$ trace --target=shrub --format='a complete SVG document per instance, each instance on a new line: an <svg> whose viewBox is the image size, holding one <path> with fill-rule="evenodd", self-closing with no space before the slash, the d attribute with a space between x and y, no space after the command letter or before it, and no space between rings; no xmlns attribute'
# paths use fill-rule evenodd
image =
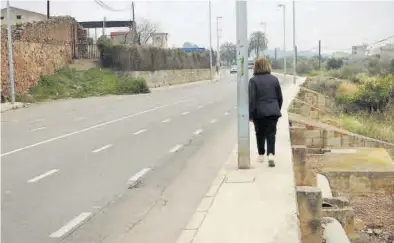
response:
<svg viewBox="0 0 394 243"><path fill-rule="evenodd" d="M37 85L31 89L31 94L36 101L40 101L49 99L74 98L82 98L92 96L98 96L110 94L129 94L146 93L150 91L144 79L140 78L135 78L121 77L110 70L93 68L85 72L78 72L72 69L64 68L59 70L53 75L42 76Z"/></svg>
<svg viewBox="0 0 394 243"><path fill-rule="evenodd" d="M333 69L337 69L341 68L343 64L343 60L341 59L339 59L331 58L327 60L326 68L329 70Z"/></svg>
<svg viewBox="0 0 394 243"><path fill-rule="evenodd" d="M117 93L120 94L125 94L144 93L149 93L150 91L146 82L143 78L138 77L138 78L129 79L124 77L125 78L120 79L118 83L117 84Z"/></svg>

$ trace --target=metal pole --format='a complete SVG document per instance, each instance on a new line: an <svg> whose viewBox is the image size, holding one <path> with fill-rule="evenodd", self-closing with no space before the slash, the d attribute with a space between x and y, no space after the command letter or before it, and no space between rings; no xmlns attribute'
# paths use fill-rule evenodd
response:
<svg viewBox="0 0 394 243"><path fill-rule="evenodd" d="M104 17L103 22L102 35L105 36L105 27L106 21L106 17Z"/></svg>
<svg viewBox="0 0 394 243"><path fill-rule="evenodd" d="M283 5L283 34L284 32L283 36L284 40L283 45L284 55L285 53L284 58L284 79L286 80L287 67L286 52L286 17L285 19L286 13L286 7L287 6Z"/></svg>
<svg viewBox="0 0 394 243"><path fill-rule="evenodd" d="M296 52L296 41L295 39L296 35L295 18L295 0L293 0L293 47L294 51L293 56L293 83L296 84Z"/></svg>
<svg viewBox="0 0 394 243"><path fill-rule="evenodd" d="M212 33L211 28L212 30L211 25L211 1L209 0L209 48L210 64L210 79L212 82Z"/></svg>
<svg viewBox="0 0 394 243"><path fill-rule="evenodd" d="M50 2L51 1L47 0L47 19L51 18L50 17Z"/></svg>
<svg viewBox="0 0 394 243"><path fill-rule="evenodd" d="M237 53L238 72L237 73L237 96L238 118L238 169L246 169L250 168L250 151L249 128L249 117L248 84L248 50L247 27L247 2L244 0L236 0L236 21Z"/></svg>
<svg viewBox="0 0 394 243"><path fill-rule="evenodd" d="M7 27L8 47L8 52L9 72L10 87L11 99L11 103L14 104L15 102L15 91L14 76L14 72L13 53L12 39L11 30L11 20L10 2L11 1L7 0Z"/></svg>
<svg viewBox="0 0 394 243"><path fill-rule="evenodd" d="M219 19L223 18L219 16L217 16L217 64L218 76L220 73L220 57L221 59L220 52L220 43L219 38L220 40L219 25Z"/></svg>

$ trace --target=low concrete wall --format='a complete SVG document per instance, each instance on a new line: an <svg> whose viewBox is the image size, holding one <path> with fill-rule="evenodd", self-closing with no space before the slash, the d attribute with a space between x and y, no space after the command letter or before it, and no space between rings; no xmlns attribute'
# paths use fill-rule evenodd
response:
<svg viewBox="0 0 394 243"><path fill-rule="evenodd" d="M149 71L134 71L127 74L133 77L140 77L144 78L149 86L153 88L156 87L160 87L169 85L173 85L192 82L206 80L210 80L210 73L209 69L193 69L171 70L160 70L151 72ZM215 75L214 69L211 75Z"/></svg>
<svg viewBox="0 0 394 243"><path fill-rule="evenodd" d="M391 186L394 182L394 172L389 172L385 171L379 172L348 172L331 171L321 173L326 176L329 181L332 191L334 196L343 195L359 195L373 193L385 193L386 189Z"/></svg>

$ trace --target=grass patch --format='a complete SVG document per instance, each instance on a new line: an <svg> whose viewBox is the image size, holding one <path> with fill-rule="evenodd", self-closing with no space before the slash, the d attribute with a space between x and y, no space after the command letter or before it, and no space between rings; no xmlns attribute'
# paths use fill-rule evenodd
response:
<svg viewBox="0 0 394 243"><path fill-rule="evenodd" d="M79 72L73 69L67 68L62 68L52 75L46 75L41 77L37 85L31 89L30 94L35 101L40 101L70 98L83 98L93 96L129 94L148 93L150 92L145 80L142 78L133 78L125 76L120 76L110 70L96 68L92 68L84 72Z"/></svg>
<svg viewBox="0 0 394 243"><path fill-rule="evenodd" d="M383 113L370 113L362 112L354 114L343 114L339 116L339 122L342 128L358 134L389 142L394 143L394 106L392 106L390 110Z"/></svg>

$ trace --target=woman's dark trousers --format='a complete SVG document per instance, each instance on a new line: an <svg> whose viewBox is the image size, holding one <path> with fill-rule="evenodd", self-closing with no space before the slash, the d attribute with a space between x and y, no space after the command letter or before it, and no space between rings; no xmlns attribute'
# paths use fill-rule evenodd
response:
<svg viewBox="0 0 394 243"><path fill-rule="evenodd" d="M266 151L265 150L265 141L267 141L267 155L271 154L275 156L275 146L276 136L278 117L268 117L261 119L257 119L253 121L254 123L256 135L258 151L259 155L264 155Z"/></svg>

